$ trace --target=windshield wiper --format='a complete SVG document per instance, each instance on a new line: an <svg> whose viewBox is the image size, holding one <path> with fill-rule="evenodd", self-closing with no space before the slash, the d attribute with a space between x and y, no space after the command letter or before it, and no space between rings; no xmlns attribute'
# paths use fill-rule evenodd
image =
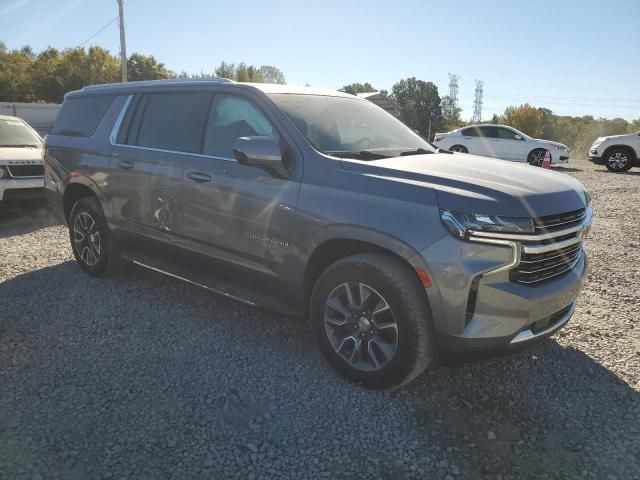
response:
<svg viewBox="0 0 640 480"><path fill-rule="evenodd" d="M381 154L366 150L360 151L325 151L326 154L342 158L351 158L365 160L385 159L391 157L388 155Z"/></svg>
<svg viewBox="0 0 640 480"><path fill-rule="evenodd" d="M400 156L406 156L415 155L426 154L430 154L434 153L433 151L424 149L425 148L419 148L417 149L404 151L400 153Z"/></svg>
<svg viewBox="0 0 640 480"><path fill-rule="evenodd" d="M0 144L0 148L26 148L30 147L37 148L38 146L39 145L29 144Z"/></svg>

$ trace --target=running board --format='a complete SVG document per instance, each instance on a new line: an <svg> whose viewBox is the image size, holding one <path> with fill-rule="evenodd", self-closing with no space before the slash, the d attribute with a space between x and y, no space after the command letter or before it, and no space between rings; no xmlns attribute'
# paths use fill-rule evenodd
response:
<svg viewBox="0 0 640 480"><path fill-rule="evenodd" d="M122 253L123 258L138 266L204 289L213 293L238 302L251 307L288 316L301 317L303 313L292 308L283 301L274 296L240 284L211 273L192 270L175 262L158 258L136 250L128 250Z"/></svg>

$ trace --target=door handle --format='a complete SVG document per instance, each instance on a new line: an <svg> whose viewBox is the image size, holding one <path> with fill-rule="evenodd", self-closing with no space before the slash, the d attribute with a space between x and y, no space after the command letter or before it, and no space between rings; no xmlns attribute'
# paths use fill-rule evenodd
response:
<svg viewBox="0 0 640 480"><path fill-rule="evenodd" d="M191 180L197 183L203 183L210 182L213 178L208 174L197 172L190 172L185 176Z"/></svg>
<svg viewBox="0 0 640 480"><path fill-rule="evenodd" d="M134 167L134 163L130 161L125 160L121 160L117 164L119 168L124 169L126 170L131 169Z"/></svg>

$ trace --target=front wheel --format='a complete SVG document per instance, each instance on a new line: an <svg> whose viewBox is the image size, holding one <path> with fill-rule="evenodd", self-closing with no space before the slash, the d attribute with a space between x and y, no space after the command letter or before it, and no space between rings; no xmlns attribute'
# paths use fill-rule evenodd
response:
<svg viewBox="0 0 640 480"><path fill-rule="evenodd" d="M632 166L632 161L631 157L629 153L626 149L622 148L616 148L606 153L604 160L605 164L608 170L616 173L625 171L629 170Z"/></svg>
<svg viewBox="0 0 640 480"><path fill-rule="evenodd" d="M120 265L121 259L112 234L108 226L98 199L94 197L84 197L74 204L69 217L69 232L72 249L77 262L84 271L94 276L106 276L115 272Z"/></svg>
<svg viewBox="0 0 640 480"><path fill-rule="evenodd" d="M465 146L461 145L454 145L448 150L452 152L463 153L468 153L468 149Z"/></svg>
<svg viewBox="0 0 640 480"><path fill-rule="evenodd" d="M323 354L335 370L348 379L369 388L382 389L397 387L414 379L425 369L435 355L435 339L431 316L424 290L415 272L400 260L384 254L359 254L337 261L321 275L312 293L310 310L313 332Z"/></svg>
<svg viewBox="0 0 640 480"><path fill-rule="evenodd" d="M546 154L546 149L534 149L528 154L527 161L530 165L539 167L543 167L544 158Z"/></svg>

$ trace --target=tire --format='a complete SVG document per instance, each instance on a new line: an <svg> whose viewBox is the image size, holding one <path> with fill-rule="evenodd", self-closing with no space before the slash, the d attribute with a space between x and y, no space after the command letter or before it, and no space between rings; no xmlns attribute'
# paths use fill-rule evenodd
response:
<svg viewBox="0 0 640 480"><path fill-rule="evenodd" d="M448 149L450 150L448 151L467 154L468 153L468 149L465 146L461 145L455 145Z"/></svg>
<svg viewBox="0 0 640 480"><path fill-rule="evenodd" d="M547 151L541 148L532 150L528 155L527 158L528 163L533 166L542 167L545 155Z"/></svg>
<svg viewBox="0 0 640 480"><path fill-rule="evenodd" d="M415 272L405 263L388 255L372 253L354 255L338 261L323 272L317 282L311 295L310 314L314 336L325 358L336 371L349 380L372 389L385 389L398 387L409 382L421 374L435 356L435 336L432 319L425 292ZM354 309L349 306L348 288L352 294ZM361 297L365 297L365 308L361 307ZM362 348L356 352L357 338ZM365 293L360 297L360 291Z"/></svg>
<svg viewBox="0 0 640 480"><path fill-rule="evenodd" d="M633 159L628 149L622 148L614 148L607 152L603 159L603 161L609 171L617 173L628 171L633 165Z"/></svg>
<svg viewBox="0 0 640 480"><path fill-rule="evenodd" d="M96 197L90 196L82 198L74 204L69 217L69 234L71 246L76 260L82 270L91 275L98 277L109 276L115 273L121 265L121 257L114 238L107 224L101 205Z"/></svg>

